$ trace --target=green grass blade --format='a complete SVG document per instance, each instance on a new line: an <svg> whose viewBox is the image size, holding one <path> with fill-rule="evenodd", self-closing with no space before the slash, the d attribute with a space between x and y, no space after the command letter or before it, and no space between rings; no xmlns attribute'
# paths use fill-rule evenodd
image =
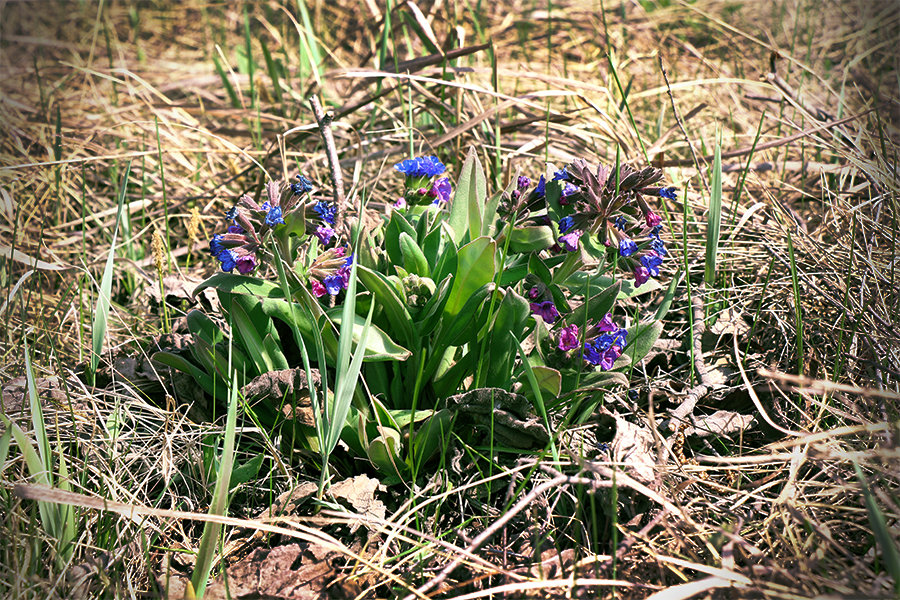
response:
<svg viewBox="0 0 900 600"><path fill-rule="evenodd" d="M794 306L795 322L797 341L798 374L802 376L804 365L804 346L803 341L804 333L802 309L802 300L800 294L798 273L795 253L789 225L787 232L788 253L789 257L792 283L792 288L794 299Z"/></svg>
<svg viewBox="0 0 900 600"><path fill-rule="evenodd" d="M92 328L92 353L88 375L91 385L94 381L107 329L108 315L111 301L110 297L117 237L120 221L121 221L131 167L131 163L129 160L120 189L120 195L118 203L116 223L114 229L108 258L102 275Z"/></svg>
<svg viewBox="0 0 900 600"><path fill-rule="evenodd" d="M552 432L551 426L546 408L541 392L540 386L525 352L519 341L513 338L517 346L525 371L526 376L535 398L535 406L541 417L548 432ZM559 454L555 444L554 436L551 434L551 439L550 443L551 453L555 461L559 462Z"/></svg>
<svg viewBox="0 0 900 600"><path fill-rule="evenodd" d="M209 514L222 516L226 515L229 488L234 459L234 452L238 393L237 374L233 373L230 388L224 442ZM214 559L217 545L222 526L218 523L207 522L204 527L197 558L196 566L191 581L197 598L202 598Z"/></svg>
<svg viewBox="0 0 900 600"><path fill-rule="evenodd" d="M318 43L315 37L313 26L305 0L297 0L297 6L303 25L300 35L301 47L303 51L302 57L309 66L314 78L316 82L320 82L320 78L319 67L322 63L322 55L319 49Z"/></svg>
<svg viewBox="0 0 900 600"><path fill-rule="evenodd" d="M222 65L217 55L213 54L212 56L215 69L221 80L224 88L229 98L230 103L233 108L239 108L241 107L239 99L237 94Z"/></svg>
<svg viewBox="0 0 900 600"><path fill-rule="evenodd" d="M283 114L285 114L285 108L277 66L272 57L264 37L260 37L259 40L267 70L272 83L273 95L275 100L280 106Z"/></svg>
<svg viewBox="0 0 900 600"><path fill-rule="evenodd" d="M716 262L720 238L722 198L722 176L721 153L721 141L717 138L711 176L711 192L708 215L704 280L707 287L713 288L716 277Z"/></svg>
<svg viewBox="0 0 900 600"><path fill-rule="evenodd" d="M883 512L879 508L874 495L869 487L864 474L855 459L853 463L857 478L861 484L871 527L874 535L881 550L883 563L885 568L891 576L894 582L895 593L900 597L900 550L893 538Z"/></svg>

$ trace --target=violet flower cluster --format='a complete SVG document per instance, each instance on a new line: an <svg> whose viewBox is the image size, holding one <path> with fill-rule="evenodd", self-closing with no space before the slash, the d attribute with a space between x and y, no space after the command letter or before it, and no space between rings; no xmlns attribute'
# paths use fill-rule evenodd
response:
<svg viewBox="0 0 900 600"><path fill-rule="evenodd" d="M607 313L599 323L594 324L588 323L583 338L579 334L579 327L575 323L560 327L553 337L555 349L562 353L567 360L575 358L580 354L584 361L603 370L611 369L627 344L627 330L614 324L611 313ZM540 289L535 285L526 294L531 301L530 307L533 314L541 317L548 325L553 323L561 316L555 305L551 300L539 301L542 295Z"/></svg>
<svg viewBox="0 0 900 600"><path fill-rule="evenodd" d="M341 246L327 250L319 255L311 265L309 271L309 279L312 292L315 297L320 298L326 295L336 296L342 290L346 290L349 283L350 272L354 258L353 254L346 255L347 247Z"/></svg>
<svg viewBox="0 0 900 600"><path fill-rule="evenodd" d="M567 251L577 251L583 234L596 235L599 242L617 252L618 264L634 275L636 285L643 285L649 278L658 276L664 259L668 254L665 244L660 235L663 219L653 211L647 200L648 196L675 199L675 188L657 186L663 175L661 170L649 167L638 171L625 164L618 171L605 165L593 166L580 158L554 173L552 180L560 186L559 211L563 214L558 223L559 232L558 245Z"/></svg>
<svg viewBox="0 0 900 600"><path fill-rule="evenodd" d="M223 271L230 272L236 268L240 274L248 274L255 270L260 263L260 259L266 254L265 245L268 235L276 228L284 225L285 211L291 210L296 203L296 198L293 194L282 204L280 184L270 181L266 186L267 200L260 206L247 194L242 195L235 206L225 213L225 218L231 222L225 234L215 234L209 243L210 253L218 259Z"/></svg>
<svg viewBox="0 0 900 600"><path fill-rule="evenodd" d="M398 199L393 207L401 209L410 206L426 204L440 205L449 202L452 192L452 188L449 177L442 177L432 181L433 177L443 174L446 168L436 156L426 156L406 159L396 164L394 168L406 176L406 191L403 197Z"/></svg>

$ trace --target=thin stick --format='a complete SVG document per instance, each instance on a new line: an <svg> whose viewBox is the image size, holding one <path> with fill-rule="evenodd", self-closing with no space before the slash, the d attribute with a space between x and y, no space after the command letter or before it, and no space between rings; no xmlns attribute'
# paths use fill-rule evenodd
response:
<svg viewBox="0 0 900 600"><path fill-rule="evenodd" d="M336 208L334 230L340 234L343 228L343 223L345 204L345 200L342 177L339 160L331 128L332 116L325 113L317 95L311 95L308 100L312 109L322 136L326 149L326 153L333 184L333 198Z"/></svg>

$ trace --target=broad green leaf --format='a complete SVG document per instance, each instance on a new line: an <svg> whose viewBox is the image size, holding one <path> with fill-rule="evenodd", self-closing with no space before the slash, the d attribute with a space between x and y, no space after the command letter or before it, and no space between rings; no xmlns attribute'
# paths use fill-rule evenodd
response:
<svg viewBox="0 0 900 600"><path fill-rule="evenodd" d="M203 339L210 345L214 345L224 339L223 329L205 314L198 310L191 310L187 315L186 319L189 330L196 339Z"/></svg>
<svg viewBox="0 0 900 600"><path fill-rule="evenodd" d="M370 325L369 331L366 338L365 357L368 361L389 360L405 361L412 354L409 350L399 345L391 339L389 335L375 325ZM354 323L352 331L352 339L353 343L352 350L355 353L363 331L366 321L362 315L354 314ZM342 321L341 307L336 307L328 311L329 317L339 327Z"/></svg>
<svg viewBox="0 0 900 600"><path fill-rule="evenodd" d="M402 263L408 272L417 274L422 277L428 277L431 273L425 256L413 237L404 231L399 234L399 243L402 256Z"/></svg>
<svg viewBox="0 0 900 600"><path fill-rule="evenodd" d="M518 253L524 253L542 250L551 247L555 242L553 231L551 227L542 225L540 226L533 226L517 227L512 230L509 248L511 252ZM502 239L498 241L502 245Z"/></svg>
<svg viewBox="0 0 900 600"><path fill-rule="evenodd" d="M458 315L464 305L474 292L494 279L497 267L496 251L497 247L496 242L486 237L479 237L458 250L458 266L449 298L444 310L444 319L451 319Z"/></svg>
<svg viewBox="0 0 900 600"><path fill-rule="evenodd" d="M274 370L282 370L290 368L281 348L281 345L271 333L267 333L263 340L263 346L267 359L272 365Z"/></svg>
<svg viewBox="0 0 900 600"><path fill-rule="evenodd" d="M487 194L486 178L474 147L470 147L457 182L455 194L451 202L450 211L448 222L453 234L453 241L460 245L468 232L470 241L482 235L483 219Z"/></svg>
<svg viewBox="0 0 900 600"><path fill-rule="evenodd" d="M178 355L165 351L154 353L151 358L153 360L188 374L192 376L197 383L209 394L221 400L225 399L224 392L226 391L220 386L216 387L211 376L186 359Z"/></svg>
<svg viewBox="0 0 900 600"><path fill-rule="evenodd" d="M374 297L377 303L384 311L393 333L401 338L401 343L411 346L417 342L412 325L412 318L406 308L405 303L397 293L393 286L384 275L364 267L360 266L358 270L359 281Z"/></svg>
<svg viewBox="0 0 900 600"><path fill-rule="evenodd" d="M233 468L229 484L229 489L233 489L238 486L249 482L255 479L258 474L265 456L264 454L259 454L240 465Z"/></svg>
<svg viewBox="0 0 900 600"><path fill-rule="evenodd" d="M621 288L618 295L618 300L640 296L661 289L661 285L656 279L651 279L638 288L635 288L633 279L621 279L605 275L589 275L583 271L579 271L568 276L562 285L568 288L573 295L592 296L616 283L617 281L621 281Z"/></svg>
<svg viewBox="0 0 900 600"><path fill-rule="evenodd" d="M498 225L496 225L497 219L497 208L504 195L508 198L516 188L518 177L513 177L506 189L495 193L485 202L483 221L483 225L481 235L496 237ZM502 224L498 226L502 228Z"/></svg>
<svg viewBox="0 0 900 600"><path fill-rule="evenodd" d="M213 288L220 292L226 292L234 294L250 295L265 298L284 298L282 290L276 283L244 275L222 272L218 272L196 287L194 293L195 298L203 289Z"/></svg>
<svg viewBox="0 0 900 600"><path fill-rule="evenodd" d="M640 323L627 329L627 345L623 352L623 356L629 357L632 364L636 364L647 355L661 334L663 329L663 324L659 321L649 321L651 322Z"/></svg>
<svg viewBox="0 0 900 600"><path fill-rule="evenodd" d="M442 409L433 413L422 426L416 429L414 436L410 442L410 447L408 455L408 465L418 467L431 458L439 448L443 447L443 441L449 434L453 418L453 413L447 409Z"/></svg>
<svg viewBox="0 0 900 600"><path fill-rule="evenodd" d="M487 303L494 288L493 282L485 284L470 294L462 308L454 317L444 317L443 326L435 343L435 348L440 348L446 346L459 346L474 340L484 323L479 323L478 318L483 313L486 319Z"/></svg>
<svg viewBox="0 0 900 600"><path fill-rule="evenodd" d="M403 256L400 243L400 237L401 233L405 233L415 239L416 235L415 229L399 211L393 211L384 231L384 246L392 265L403 265Z"/></svg>
<svg viewBox="0 0 900 600"><path fill-rule="evenodd" d="M367 449L367 454L369 459L381 472L391 475L401 475L399 469L405 465L400 458L401 437L399 432L390 428L384 427L381 434L370 442Z"/></svg>
<svg viewBox="0 0 900 600"><path fill-rule="evenodd" d="M240 297L233 297L229 310L233 320L235 342L239 341L241 346L245 349L250 359L256 367L258 373L264 373L275 370L274 366L265 349L262 336L247 311L239 300Z"/></svg>
<svg viewBox="0 0 900 600"><path fill-rule="evenodd" d="M586 319L596 322L600 321L612 308L619 294L621 286L621 282L617 282L606 289L599 292L592 297L589 302L583 303L566 316L565 321L567 325L575 324L582 328Z"/></svg>
<svg viewBox="0 0 900 600"><path fill-rule="evenodd" d="M546 264L537 253L532 253L529 258L528 267L528 271L539 279L544 285L549 286L552 282L552 273Z"/></svg>

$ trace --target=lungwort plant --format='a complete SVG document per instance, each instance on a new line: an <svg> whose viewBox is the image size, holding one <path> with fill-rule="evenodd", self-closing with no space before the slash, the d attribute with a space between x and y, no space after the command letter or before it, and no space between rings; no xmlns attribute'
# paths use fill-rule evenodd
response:
<svg viewBox="0 0 900 600"><path fill-rule="evenodd" d="M190 356L159 353L157 359L193 375L208 393L224 401L228 381L227 338L231 337L235 376L241 387L270 373L300 373L305 395L295 393L245 406L253 418L295 450L328 454L333 447L324 431L337 432L352 454L365 458L392 479L413 477L452 433L457 413L447 398L476 389L502 390L505 395L527 399L549 432L557 425L584 420L603 399L604 390L628 383L627 372L649 351L661 331L661 312L648 320L629 319L617 306L617 301L661 288L655 281L667 255L661 220L650 204L655 196L673 197L674 189L661 185L662 173L658 169L596 165L580 160L537 177L517 176L506 189L490 192L475 150L470 150L454 185L437 156L410 158L394 166L403 178L403 191L376 228L354 234L334 230L337 206L320 196L314 184L301 175L293 184L269 182L262 205L245 194L226 215L227 231L212 238L209 249L223 269L202 285L219 293L225 326L196 310L187 316L193 339ZM328 384L339 372L341 393L334 394ZM531 440L506 440L510 446L528 447ZM351 355L358 370L348 369Z"/></svg>

